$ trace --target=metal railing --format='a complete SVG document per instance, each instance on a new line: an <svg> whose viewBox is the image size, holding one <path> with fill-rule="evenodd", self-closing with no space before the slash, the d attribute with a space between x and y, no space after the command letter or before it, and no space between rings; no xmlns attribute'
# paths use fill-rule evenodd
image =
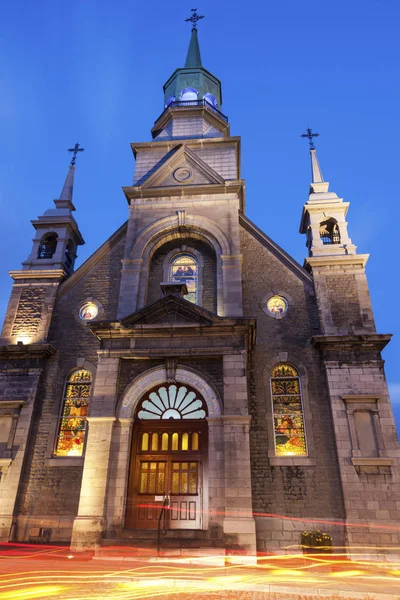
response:
<svg viewBox="0 0 400 600"><path fill-rule="evenodd" d="M329 233L324 233L320 236L324 245L327 244L339 244L340 242L340 235L337 233L327 234Z"/></svg>
<svg viewBox="0 0 400 600"><path fill-rule="evenodd" d="M211 104L211 103L204 99L200 99L198 100L176 100L171 102L165 109L156 122L160 119L164 112L170 108L177 108L181 107L183 108L191 106L201 107L202 106L210 110L215 113L221 118L227 122L228 122L228 117L225 115L218 109Z"/></svg>

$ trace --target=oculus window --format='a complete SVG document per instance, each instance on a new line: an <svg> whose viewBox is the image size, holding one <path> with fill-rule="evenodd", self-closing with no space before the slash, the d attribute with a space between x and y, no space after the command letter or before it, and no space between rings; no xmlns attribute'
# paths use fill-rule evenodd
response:
<svg viewBox="0 0 400 600"><path fill-rule="evenodd" d="M282 314L286 312L288 308L288 304L287 300L283 297L278 295L273 295L267 302L267 308L270 313L275 314Z"/></svg>
<svg viewBox="0 0 400 600"><path fill-rule="evenodd" d="M93 302L87 302L80 308L79 313L79 317L84 321L89 321L94 319L97 317L99 310L97 305Z"/></svg>

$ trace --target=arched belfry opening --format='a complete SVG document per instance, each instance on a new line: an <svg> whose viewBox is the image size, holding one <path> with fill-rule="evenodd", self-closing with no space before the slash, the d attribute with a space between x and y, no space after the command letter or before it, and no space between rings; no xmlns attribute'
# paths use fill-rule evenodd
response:
<svg viewBox="0 0 400 600"><path fill-rule="evenodd" d="M336 220L332 218L330 218L321 222L319 227L320 237L324 245L331 244L340 244L340 233L338 224Z"/></svg>
<svg viewBox="0 0 400 600"><path fill-rule="evenodd" d="M202 529L203 521L206 460L208 448L207 405L201 394L186 383L166 383L156 386L144 394L136 408L133 432L125 525L126 529L157 529L161 509L164 499L168 496L169 508L167 514L167 529Z"/></svg>
<svg viewBox="0 0 400 600"><path fill-rule="evenodd" d="M40 241L38 253L38 259L48 259L52 258L56 250L57 244L58 236L55 232L51 232L45 234Z"/></svg>

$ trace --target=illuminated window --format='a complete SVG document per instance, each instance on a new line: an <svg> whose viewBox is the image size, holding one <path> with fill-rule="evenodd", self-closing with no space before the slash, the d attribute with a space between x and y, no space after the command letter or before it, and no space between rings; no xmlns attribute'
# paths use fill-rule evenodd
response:
<svg viewBox="0 0 400 600"><path fill-rule="evenodd" d="M288 303L287 303L286 299L281 296L277 295L273 295L267 302L267 308L270 313L275 314L282 314L286 312L288 307Z"/></svg>
<svg viewBox="0 0 400 600"><path fill-rule="evenodd" d="M281 363L274 366L271 372L271 388L273 408L275 443L276 456L307 456L301 390L301 384L298 372L292 365Z"/></svg>
<svg viewBox="0 0 400 600"><path fill-rule="evenodd" d="M87 302L80 308L79 312L79 318L85 321L89 321L92 320L97 317L99 310L97 305L93 302Z"/></svg>
<svg viewBox="0 0 400 600"><path fill-rule="evenodd" d="M203 419L207 416L205 403L199 394L195 391L183 385L168 384L154 390L146 395L139 405L138 414L138 419L149 420L165 420L198 419ZM174 433L172 437L174 445Z"/></svg>
<svg viewBox="0 0 400 600"><path fill-rule="evenodd" d="M82 456L87 426L87 417L92 381L92 374L88 371L83 369L79 369L70 374L66 383L55 452L55 456Z"/></svg>
<svg viewBox="0 0 400 600"><path fill-rule="evenodd" d="M193 303L197 304L198 280L198 264L196 259L192 255L186 254L180 254L172 260L170 264L169 275L169 281L176 281L187 284L188 294L184 296L185 299Z"/></svg>

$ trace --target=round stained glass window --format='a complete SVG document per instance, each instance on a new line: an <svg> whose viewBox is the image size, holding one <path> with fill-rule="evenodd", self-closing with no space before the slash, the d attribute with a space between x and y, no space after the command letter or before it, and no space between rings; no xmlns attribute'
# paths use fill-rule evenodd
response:
<svg viewBox="0 0 400 600"><path fill-rule="evenodd" d="M270 298L267 302L267 308L270 313L275 314L282 314L286 312L288 308L288 303L286 299L281 296L277 295L275 295Z"/></svg>
<svg viewBox="0 0 400 600"><path fill-rule="evenodd" d="M96 304L92 302L87 302L89 303L86 303L81 307L79 312L79 316L82 320L87 321L93 320L98 314L99 310L97 305Z"/></svg>

